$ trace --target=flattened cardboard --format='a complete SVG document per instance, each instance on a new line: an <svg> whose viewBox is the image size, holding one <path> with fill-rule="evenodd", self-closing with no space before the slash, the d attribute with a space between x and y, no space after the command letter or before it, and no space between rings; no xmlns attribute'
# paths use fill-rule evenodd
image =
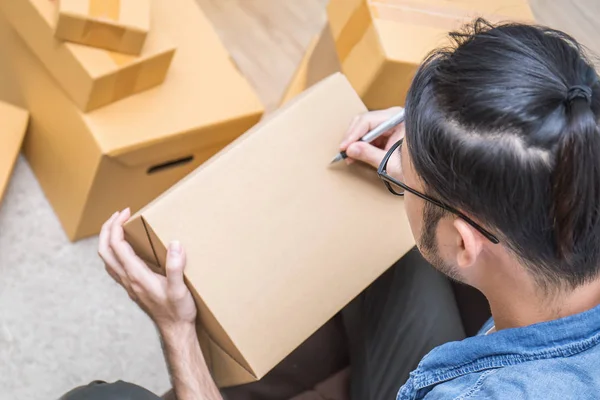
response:
<svg viewBox="0 0 600 400"><path fill-rule="evenodd" d="M58 2L55 35L58 39L132 55L140 55L150 28L150 0L55 0Z"/></svg>
<svg viewBox="0 0 600 400"><path fill-rule="evenodd" d="M328 23L326 23L321 31L311 39L303 57L296 70L285 92L280 104L284 104L300 93L326 77L337 72L341 72L341 66L336 52L335 43Z"/></svg>
<svg viewBox="0 0 600 400"><path fill-rule="evenodd" d="M29 116L28 112L24 110L0 101L0 204L3 197L11 175L24 138L28 122Z"/></svg>
<svg viewBox="0 0 600 400"><path fill-rule="evenodd" d="M24 145L24 153L46 195L58 216L68 237L73 240L96 234L105 219L115 211L129 206L134 210L138 210L255 124L261 117L263 108L254 91L232 62L209 22L194 0L153 0L154 28L169 35L177 45L178 51L167 79L162 85L90 113L84 113L74 105L4 18L0 14L0 56L4 61L0 66L6 87L18 82L19 92L0 85L0 97L17 101L31 112L32 120Z"/></svg>
<svg viewBox="0 0 600 400"><path fill-rule="evenodd" d="M534 22L533 14L525 0L331 0L328 5L328 15L342 69L369 109L380 109L403 104L414 73L427 54L435 48L448 44L448 32L459 28L465 23L472 21L475 17L482 16L493 22L508 21Z"/></svg>
<svg viewBox="0 0 600 400"><path fill-rule="evenodd" d="M208 355L213 376L220 387L235 385L259 379L263 376L357 295L414 245L401 199L389 194L372 169L359 166L329 165L332 155L339 151L339 143L354 116L367 110L345 77L337 72L308 89L248 132L138 213L125 225L126 237L141 257L160 270L165 266L167 245L173 240L180 240L187 252L186 280L199 307L199 335L204 353Z"/></svg>
<svg viewBox="0 0 600 400"><path fill-rule="evenodd" d="M82 110L88 112L141 92L161 84L165 79L175 52L175 48L168 34L158 28L150 32L141 55L137 57L62 41L54 37L56 18L56 4L49 0L0 0L0 9L15 29L76 105Z"/></svg>

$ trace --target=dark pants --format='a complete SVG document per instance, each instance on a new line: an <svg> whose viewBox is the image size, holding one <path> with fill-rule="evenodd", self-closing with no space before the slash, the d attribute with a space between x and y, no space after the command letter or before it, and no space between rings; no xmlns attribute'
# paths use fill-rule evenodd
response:
<svg viewBox="0 0 600 400"><path fill-rule="evenodd" d="M371 400L394 399L399 389L425 354L435 347L449 341L464 339L465 335L451 284L444 276L430 266L415 249L407 254L352 302L340 313L310 338L259 382L226 389L222 391L227 400L285 400L310 389L351 362L351 386L350 391L352 400ZM83 387L67 394L60 400L105 400L157 400L156 396L134 385L117 383Z"/></svg>

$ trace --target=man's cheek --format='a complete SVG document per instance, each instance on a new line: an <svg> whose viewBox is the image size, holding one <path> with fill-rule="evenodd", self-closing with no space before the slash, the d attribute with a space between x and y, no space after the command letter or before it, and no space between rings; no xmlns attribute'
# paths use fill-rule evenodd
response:
<svg viewBox="0 0 600 400"><path fill-rule="evenodd" d="M423 222L423 218L422 207L420 207L419 202L410 195L404 197L404 201L405 209L411 229L413 236L416 240L421 236Z"/></svg>

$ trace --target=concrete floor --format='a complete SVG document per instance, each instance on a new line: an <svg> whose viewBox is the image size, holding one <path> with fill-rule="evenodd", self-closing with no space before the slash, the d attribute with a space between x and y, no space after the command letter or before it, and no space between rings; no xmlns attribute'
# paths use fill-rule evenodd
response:
<svg viewBox="0 0 600 400"><path fill-rule="evenodd" d="M0 400L56 399L69 389L96 379L111 381L121 379L137 383L160 394L169 388L169 382L158 339L151 321L132 303L124 292L107 275L96 254L97 238L92 238L71 245L62 231L58 221L26 162L20 158L0 212Z"/></svg>

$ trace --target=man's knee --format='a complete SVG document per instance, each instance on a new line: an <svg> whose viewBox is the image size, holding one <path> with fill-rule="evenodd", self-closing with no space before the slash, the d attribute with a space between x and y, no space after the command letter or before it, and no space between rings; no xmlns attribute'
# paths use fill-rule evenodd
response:
<svg viewBox="0 0 600 400"><path fill-rule="evenodd" d="M147 390L143 388L133 384L121 381L117 381L113 383L108 383L100 381L95 381L87 385L79 387L72 390L60 398L60 400L160 400L160 398Z"/></svg>

